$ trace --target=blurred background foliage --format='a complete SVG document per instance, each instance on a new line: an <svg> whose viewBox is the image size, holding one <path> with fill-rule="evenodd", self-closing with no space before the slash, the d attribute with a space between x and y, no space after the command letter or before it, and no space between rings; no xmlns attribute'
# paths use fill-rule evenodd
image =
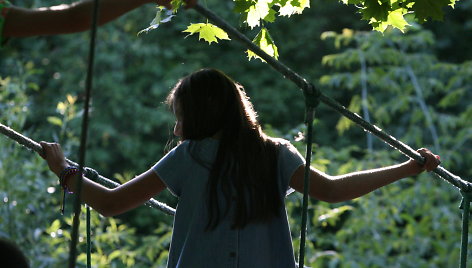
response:
<svg viewBox="0 0 472 268"><path fill-rule="evenodd" d="M353 8L334 1L314 1L302 15L279 19L268 27L279 49L280 60L319 86L323 92L413 147L429 147L440 153L444 166L463 178L472 178L472 114L471 97L472 61L470 32L472 28L472 0L464 0L457 3L454 10L447 10L445 21L412 26L405 34L390 29L382 34L370 30ZM182 33L189 23L206 21L193 11L181 11L172 21L147 34L135 35L153 19L155 8L148 4L99 29L98 34L87 165L99 170L101 174L123 182L144 171L161 158L172 139L173 116L163 104L166 95L178 78L202 67L219 68L244 85L259 114L259 118L268 133L291 140L300 151L304 153L304 101L300 90L259 60L247 61L244 47L233 41L222 41L208 45ZM406 179L350 202L331 204L312 200L309 211L310 219L307 262L311 267L453 267L458 265L460 230L459 191L426 173L415 178ZM11 39L0 51L0 121L36 140L59 141L71 159L77 159L88 43L88 32L68 35ZM66 217L59 214L60 193L56 178L48 170L42 159L4 138L0 138L0 235L16 242L25 252L34 267L62 267L67 260L71 219L71 205L66 206ZM93 267L165 267L172 228L172 217L145 206L114 218L104 218L93 212ZM403 156L321 104L316 111L313 165L331 175L386 165L405 160ZM251 29L243 26L232 11L232 1L207 0L207 6L249 35L256 35ZM300 194L292 194L286 200L296 252L299 244ZM14 5L25 7L49 6L60 2L49 0L19 0ZM167 192L156 197L175 207L176 200ZM79 265L85 265L84 254L79 256ZM78 250L85 252L83 237Z"/></svg>

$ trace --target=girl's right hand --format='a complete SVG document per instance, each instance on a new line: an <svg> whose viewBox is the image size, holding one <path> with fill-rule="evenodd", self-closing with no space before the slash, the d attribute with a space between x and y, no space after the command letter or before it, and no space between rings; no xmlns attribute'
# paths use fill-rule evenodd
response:
<svg viewBox="0 0 472 268"><path fill-rule="evenodd" d="M55 173L58 177L61 173L68 165L66 161L62 150L60 144L56 143L50 143L42 141L40 144L42 146L43 150L43 154L39 155L46 160L51 171Z"/></svg>
<svg viewBox="0 0 472 268"><path fill-rule="evenodd" d="M421 164L414 160L410 160L406 163L409 167L412 174L412 175L416 175L424 171L428 171L429 172L435 169L441 163L439 155L436 155L432 153L429 149L425 148L421 148L416 151L425 158L425 163Z"/></svg>

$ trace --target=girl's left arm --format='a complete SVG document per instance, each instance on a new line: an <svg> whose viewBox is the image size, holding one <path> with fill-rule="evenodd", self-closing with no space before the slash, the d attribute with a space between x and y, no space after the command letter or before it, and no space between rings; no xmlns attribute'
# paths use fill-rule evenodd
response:
<svg viewBox="0 0 472 268"><path fill-rule="evenodd" d="M419 149L418 151L426 160L425 164L422 166L414 160L410 160L403 163L382 168L374 169L356 172L335 176L331 176L311 167L309 195L312 197L324 201L332 203L340 202L350 200L364 195L384 186L406 177L417 175L425 170L430 171L436 168L440 163L439 158L427 149ZM300 166L294 173L291 180L290 186L296 190L303 193L304 183L304 166Z"/></svg>
<svg viewBox="0 0 472 268"><path fill-rule="evenodd" d="M112 216L123 213L141 205L166 188L166 186L155 172L148 170L131 180L116 188L111 189L107 188L84 177L82 183L81 196L81 200L90 206L104 216ZM42 155L48 163L50 169L58 176L68 166L63 155L60 145L56 143L50 143L40 142L46 155ZM72 192L76 193L76 181L79 176L71 176L67 181L67 186Z"/></svg>

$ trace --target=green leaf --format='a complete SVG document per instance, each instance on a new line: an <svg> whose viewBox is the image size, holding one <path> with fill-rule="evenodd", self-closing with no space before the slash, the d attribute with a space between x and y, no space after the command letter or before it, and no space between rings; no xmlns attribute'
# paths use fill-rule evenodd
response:
<svg viewBox="0 0 472 268"><path fill-rule="evenodd" d="M361 0L341 0L344 4L349 5L347 4L360 5L363 1Z"/></svg>
<svg viewBox="0 0 472 268"><path fill-rule="evenodd" d="M455 3L455 0L416 0L412 8L413 12L414 11L419 22L425 22L429 18L436 20L443 20L443 8L449 5L453 7Z"/></svg>
<svg viewBox="0 0 472 268"><path fill-rule="evenodd" d="M59 220L57 219L53 221L51 225L47 228L46 232L50 234L54 232L58 232L57 231L60 227L61 225Z"/></svg>
<svg viewBox="0 0 472 268"><path fill-rule="evenodd" d="M444 97L441 99L438 105L438 106L442 108L446 108L452 106L457 105L457 104L464 96L466 92L467 91L463 88L460 88L449 93Z"/></svg>
<svg viewBox="0 0 472 268"><path fill-rule="evenodd" d="M53 116L49 116L48 118L47 116L47 121L52 124L54 125L61 126L62 126L62 120L60 118Z"/></svg>
<svg viewBox="0 0 472 268"><path fill-rule="evenodd" d="M262 28L253 41L253 43L260 47L261 49L272 57L276 59L278 58L278 49L266 28ZM265 61L249 49L247 52L249 60L253 58L257 58L263 61Z"/></svg>
<svg viewBox="0 0 472 268"><path fill-rule="evenodd" d="M388 14L390 7L390 6L377 0L365 0L363 8L362 7L360 11L362 14L362 18L366 20L377 22L382 22L387 20Z"/></svg>
<svg viewBox="0 0 472 268"><path fill-rule="evenodd" d="M138 36L143 33L147 33L152 30L156 29L161 25L159 24L165 23L171 21L171 20L175 15L172 14L172 11L168 11L164 12L165 17L163 19L163 8L157 6L157 9L156 14L153 20L151 21L150 26L138 32Z"/></svg>
<svg viewBox="0 0 472 268"><path fill-rule="evenodd" d="M307 0L291 0L293 1L288 1L284 4L286 5L281 5L279 11L280 16L290 16L296 14L301 14L305 8L309 8L311 3Z"/></svg>
<svg viewBox="0 0 472 268"><path fill-rule="evenodd" d="M109 260L110 261L111 261L116 258L120 256L123 253L119 250L115 250L108 256Z"/></svg>
<svg viewBox="0 0 472 268"><path fill-rule="evenodd" d="M260 21L265 18L266 18L267 16L269 21L273 16L275 19L275 16L271 14L270 10L272 5L272 0L258 0L255 4L251 5L248 10L247 13L246 23L252 28L253 28L260 25Z"/></svg>
<svg viewBox="0 0 472 268"><path fill-rule="evenodd" d="M398 29L403 32L405 29L405 27L409 25L407 21L405 20L404 16L407 12L407 10L402 8L397 9L389 13L387 22L394 27Z"/></svg>
<svg viewBox="0 0 472 268"><path fill-rule="evenodd" d="M218 39L225 40L230 40L230 39L225 31L218 27L210 23L197 23L195 24L193 23L188 26L186 30L182 31L189 33L187 36L192 35L196 33L199 33L199 40L203 39L209 43L210 45L213 41L214 42L218 43Z"/></svg>
<svg viewBox="0 0 472 268"><path fill-rule="evenodd" d="M391 11L389 11L387 16L387 20L382 22L370 23L373 25L374 29L378 31L383 32L387 29L388 25L398 29L403 32L404 32L405 28L409 25L407 21L405 20L404 16L407 12L407 9L399 8L398 9Z"/></svg>
<svg viewBox="0 0 472 268"><path fill-rule="evenodd" d="M353 211L354 207L347 205L345 205L340 207L329 210L328 212L318 217L318 221L322 223L322 227L324 225L332 225L336 224L337 221L339 221L342 214L348 211Z"/></svg>
<svg viewBox="0 0 472 268"><path fill-rule="evenodd" d="M184 1L182 0L171 0L171 4L174 12L176 12L184 3Z"/></svg>
<svg viewBox="0 0 472 268"><path fill-rule="evenodd" d="M234 11L240 13L246 12L253 4L251 0L235 0L234 2L235 6L234 7Z"/></svg>
<svg viewBox="0 0 472 268"><path fill-rule="evenodd" d="M275 16L277 12L275 10L271 9L270 9L268 14L265 18L264 16L264 21L270 22L274 22L276 18Z"/></svg>

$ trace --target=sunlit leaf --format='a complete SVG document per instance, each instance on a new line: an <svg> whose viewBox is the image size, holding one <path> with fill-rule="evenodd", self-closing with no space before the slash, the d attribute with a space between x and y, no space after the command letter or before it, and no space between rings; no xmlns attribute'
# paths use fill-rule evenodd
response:
<svg viewBox="0 0 472 268"><path fill-rule="evenodd" d="M248 25L252 28L253 28L260 25L260 21L264 19L269 16L269 20L273 20L275 12L270 13L272 0L259 0L254 4L250 6L247 12L247 17L246 21Z"/></svg>
<svg viewBox="0 0 472 268"><path fill-rule="evenodd" d="M304 10L305 8L309 8L310 6L310 1L308 0L293 0L285 2L285 5L281 5L279 12L280 16L290 16L296 14L301 14Z"/></svg>
<svg viewBox="0 0 472 268"><path fill-rule="evenodd" d="M182 31L190 34L187 36L192 35L198 33L199 35L199 40L203 39L210 44L214 42L218 43L218 39L225 40L230 40L230 39L226 32L220 28L210 23L193 23L188 26L186 30Z"/></svg>
<svg viewBox="0 0 472 268"><path fill-rule="evenodd" d="M398 9L393 11L388 14L387 21L381 24L382 26L379 28L383 29L379 31L383 32L388 26L392 26L402 31L402 33L409 24L405 19L404 16L408 10L400 8Z"/></svg>
<svg viewBox="0 0 472 268"><path fill-rule="evenodd" d="M254 39L252 42L258 46L265 52L276 59L278 58L278 49L266 28L262 28L261 30ZM250 50L247 50L247 52L249 60L253 58L257 58L263 61L264 60Z"/></svg>

